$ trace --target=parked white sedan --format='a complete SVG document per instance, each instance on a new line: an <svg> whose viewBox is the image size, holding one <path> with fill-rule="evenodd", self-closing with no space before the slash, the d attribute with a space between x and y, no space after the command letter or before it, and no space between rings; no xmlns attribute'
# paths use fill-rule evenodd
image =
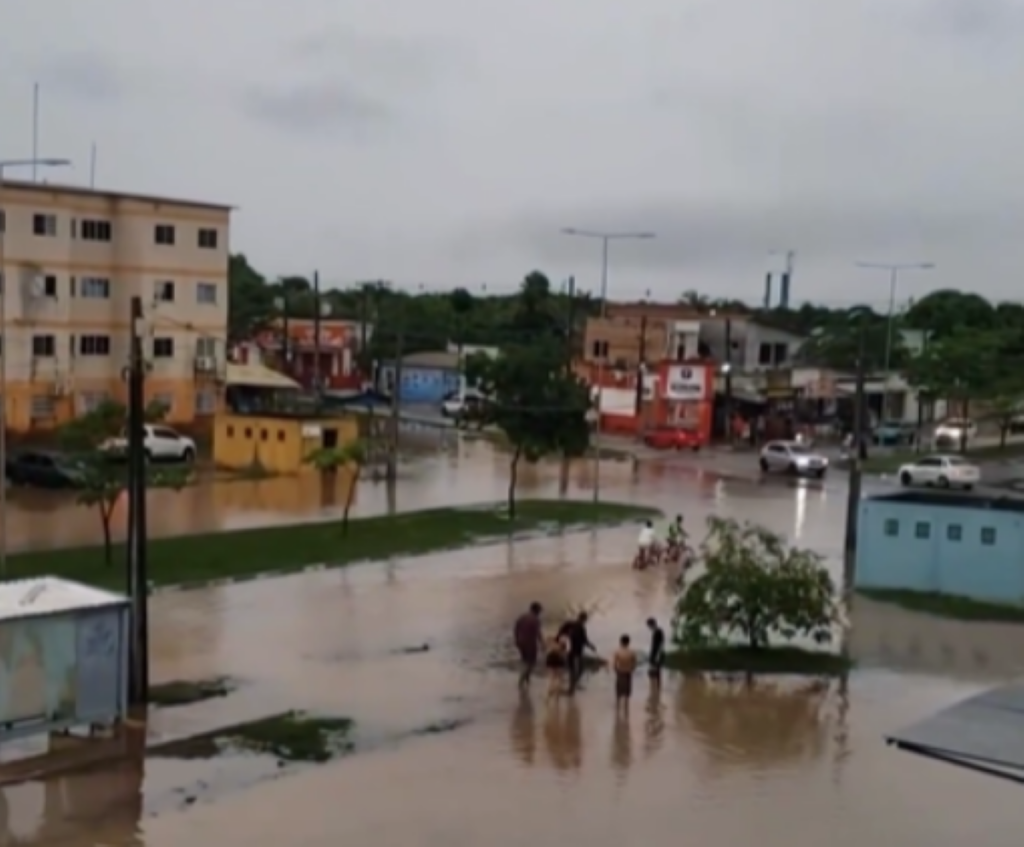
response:
<svg viewBox="0 0 1024 847"><path fill-rule="evenodd" d="M915 485L936 486L942 488L956 487L971 490L975 484L979 484L981 476L980 468L960 456L946 455L933 455L924 457L914 462L901 466L899 470L899 479L902 485L907 486Z"/></svg>

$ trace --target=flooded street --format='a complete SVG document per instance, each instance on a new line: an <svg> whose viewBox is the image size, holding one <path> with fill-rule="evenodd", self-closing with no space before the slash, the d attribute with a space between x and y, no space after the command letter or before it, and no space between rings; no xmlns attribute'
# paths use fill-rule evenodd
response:
<svg viewBox="0 0 1024 847"><path fill-rule="evenodd" d="M603 847L698 840L707 847L885 844L889 847L961 845L983 827L987 846L1020 844L1019 787L885 748L882 735L963 697L1024 671L1024 635L1019 628L939 621L860 601L854 617L853 647L860 665L847 684L766 683L751 690L742 685L670 677L659 700L651 700L641 678L628 720L615 718L609 677L597 674L577 699L548 707L538 685L531 698L517 695L514 675L504 669L512 620L534 599L544 602L549 625L581 607L592 613L591 636L603 654L627 631L645 648L643 622L650 615L668 623L672 595L664 574L630 571L636 532L630 527L155 597L151 606L154 681L230 675L241 682L237 694L155 715L153 733L167 739L294 708L353 717L361 753L325 766L278 778L186 799L178 786L192 779L195 763L148 760L144 772L128 762L106 774L74 775L0 790L0 845L263 845L459 845L581 844ZM731 480L670 463L633 468L629 463L606 463L601 474L604 496L684 512L692 530L710 513L755 520L827 555L838 576L844 508L843 480L823 486ZM415 468L390 506L401 509L503 497L506 462L485 444L468 444ZM225 501L203 526L237 526L286 513L275 505L247 511ZM543 465L523 473L522 493L550 494L557 488L557 469ZM366 485L359 498L362 514L388 509L385 486ZM467 722L453 732L417 737L415 731L440 720ZM590 486L590 467L574 467L571 485L577 497Z"/></svg>

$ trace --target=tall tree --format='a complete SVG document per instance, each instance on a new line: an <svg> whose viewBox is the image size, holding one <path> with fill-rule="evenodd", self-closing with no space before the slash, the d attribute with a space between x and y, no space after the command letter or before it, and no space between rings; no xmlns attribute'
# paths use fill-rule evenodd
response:
<svg viewBox="0 0 1024 847"><path fill-rule="evenodd" d="M510 520L516 517L516 494L519 465L522 460L534 462L551 455L578 456L585 452L589 443L589 426L587 415L590 405L588 387L564 368L564 341L555 330L560 322L554 308L547 278L536 272L525 278L511 324L515 331L514 340L503 344L497 358L474 356L467 363L467 378L479 385L490 399L487 409L487 422L503 431L512 446L507 500Z"/></svg>

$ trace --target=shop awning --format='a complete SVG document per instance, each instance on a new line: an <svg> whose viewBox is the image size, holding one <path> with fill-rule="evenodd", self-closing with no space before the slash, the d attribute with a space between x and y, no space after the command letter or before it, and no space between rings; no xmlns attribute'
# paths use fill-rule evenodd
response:
<svg viewBox="0 0 1024 847"><path fill-rule="evenodd" d="M946 709L886 739L888 743L900 749L951 764L1024 784L1024 683L1017 683L985 692Z"/></svg>
<svg viewBox="0 0 1024 847"><path fill-rule="evenodd" d="M245 386L272 389L301 389L301 384L279 372L260 364L233 364L229 363L226 369L225 384L229 386Z"/></svg>

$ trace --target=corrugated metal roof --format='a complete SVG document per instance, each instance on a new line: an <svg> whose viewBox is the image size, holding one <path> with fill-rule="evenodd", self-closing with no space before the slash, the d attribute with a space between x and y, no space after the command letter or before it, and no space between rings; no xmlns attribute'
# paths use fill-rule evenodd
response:
<svg viewBox="0 0 1024 847"><path fill-rule="evenodd" d="M0 583L0 621L106 606L127 601L124 596L55 577L41 577Z"/></svg>
<svg viewBox="0 0 1024 847"><path fill-rule="evenodd" d="M982 693L944 710L887 738L888 742L906 750L957 765L1024 782L1024 683L1016 683Z"/></svg>

